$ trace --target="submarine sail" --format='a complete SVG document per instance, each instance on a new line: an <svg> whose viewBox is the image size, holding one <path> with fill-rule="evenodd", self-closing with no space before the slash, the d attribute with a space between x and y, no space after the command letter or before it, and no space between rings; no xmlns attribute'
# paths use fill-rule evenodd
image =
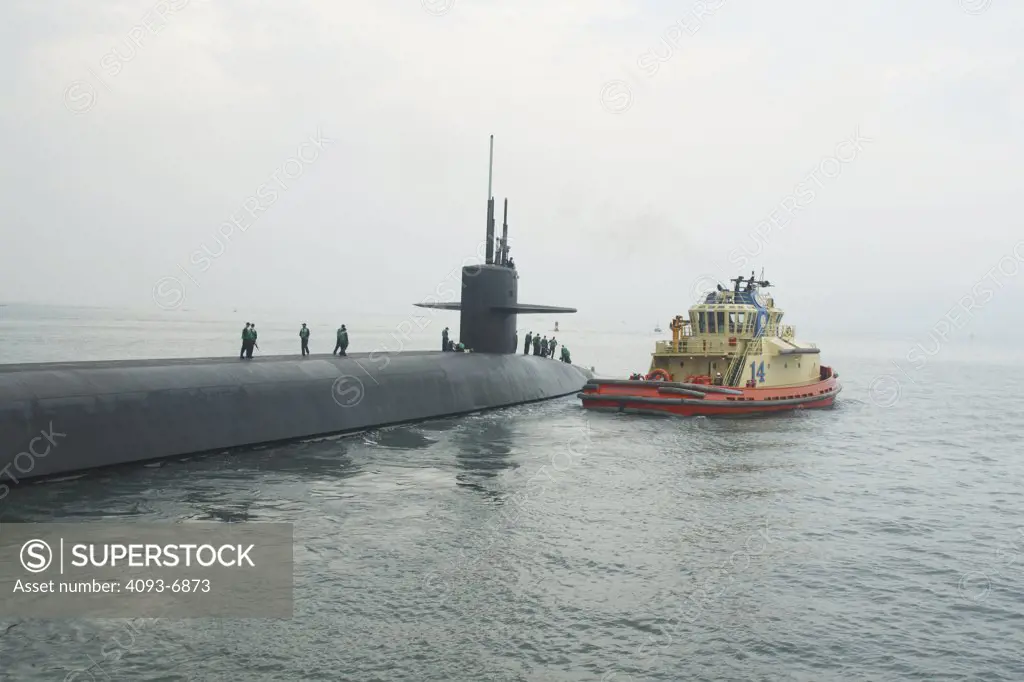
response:
<svg viewBox="0 0 1024 682"><path fill-rule="evenodd" d="M416 303L416 307L454 311L460 311L460 341L475 352L508 354L517 353L516 332L518 314L576 313L576 308L544 305L522 304L518 302L518 273L514 261L508 256L508 198L505 199L502 232L496 252L494 241L494 199L492 194L494 136L491 134L488 179L488 194L485 237L487 248L484 264L464 266L462 272L462 299L458 302Z"/></svg>

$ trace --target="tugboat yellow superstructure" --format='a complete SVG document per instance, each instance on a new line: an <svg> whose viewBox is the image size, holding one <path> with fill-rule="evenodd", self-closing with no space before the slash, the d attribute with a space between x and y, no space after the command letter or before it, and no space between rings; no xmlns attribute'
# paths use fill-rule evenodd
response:
<svg viewBox="0 0 1024 682"><path fill-rule="evenodd" d="M591 380L578 395L584 408L622 412L667 413L682 415L736 415L832 406L841 388L837 375L830 367L820 364L820 351L816 345L798 341L793 327L781 324L784 314L762 290L771 286L768 281L756 280L752 273L749 279L734 278L732 291L719 286L703 296L701 302L691 307L688 316L677 316L671 321L672 340L657 341L647 375L634 374L629 380Z"/></svg>

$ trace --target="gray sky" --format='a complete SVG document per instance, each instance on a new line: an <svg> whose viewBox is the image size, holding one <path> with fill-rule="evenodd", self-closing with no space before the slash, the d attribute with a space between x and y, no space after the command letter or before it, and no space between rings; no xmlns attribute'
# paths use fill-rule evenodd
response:
<svg viewBox="0 0 1024 682"><path fill-rule="evenodd" d="M265 3L237 0L96 0L84 3L7 0L0 11L4 32L0 137L8 161L0 171L0 300L147 307L180 303L194 311L244 305L406 312L479 251L484 231L488 134L496 134L495 198L509 197L512 252L521 270L521 302L575 306L589 316L665 319L691 304L696 280L764 268L795 325L835 303L829 314L865 321L941 316L1024 238L1019 207L1024 121L1024 5L1006 0L928 0L771 3L737 0L671 3L622 0L402 0ZM1023 277L997 275L1001 288L987 311L1013 310Z"/></svg>

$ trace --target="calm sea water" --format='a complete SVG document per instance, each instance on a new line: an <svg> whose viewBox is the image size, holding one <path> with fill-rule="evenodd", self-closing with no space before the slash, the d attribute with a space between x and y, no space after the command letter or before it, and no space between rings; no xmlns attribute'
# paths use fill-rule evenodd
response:
<svg viewBox="0 0 1024 682"><path fill-rule="evenodd" d="M295 523L295 616L290 621L160 620L130 627L122 620L0 622L0 679L15 680L797 680L1024 680L1024 466L1020 453L1023 408L1021 358L974 343L937 348L922 329L922 346L933 353L919 369L906 359L910 341L817 340L846 387L835 409L772 418L732 420L638 418L584 413L572 398L449 420L151 467L128 467L69 481L17 486L0 503L1 521L198 520ZM232 354L242 325L189 315L141 317L133 312L7 309L0 318L0 362ZM559 339L571 347L575 361L614 376L645 368L654 336L645 330L575 328L563 321ZM443 323L457 328L457 319L439 317L407 327L402 319L349 320L354 350L434 347ZM297 323L257 319L263 353L298 352ZM314 352L330 350L335 321L310 322Z"/></svg>

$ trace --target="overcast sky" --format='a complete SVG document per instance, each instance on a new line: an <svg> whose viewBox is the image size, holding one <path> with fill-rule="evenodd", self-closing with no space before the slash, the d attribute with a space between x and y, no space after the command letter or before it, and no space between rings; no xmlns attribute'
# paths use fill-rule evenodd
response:
<svg viewBox="0 0 1024 682"><path fill-rule="evenodd" d="M0 300L145 307L179 305L196 310L246 305L408 310L481 249L486 204L488 135L496 135L494 197L509 197L512 252L521 270L520 302L577 306L583 314L664 318L684 310L707 279L764 269L782 306L807 317L831 300L868 319L922 303L925 318L944 313L1024 238L1020 205L1024 108L1024 4L1003 0L863 0L855 2L719 0L680 2L616 0L413 0L256 2L252 0L5 0L0 12L4 27L0 139L6 158L0 176ZM1011 310L1024 278L997 274L1004 289L991 304Z"/></svg>

